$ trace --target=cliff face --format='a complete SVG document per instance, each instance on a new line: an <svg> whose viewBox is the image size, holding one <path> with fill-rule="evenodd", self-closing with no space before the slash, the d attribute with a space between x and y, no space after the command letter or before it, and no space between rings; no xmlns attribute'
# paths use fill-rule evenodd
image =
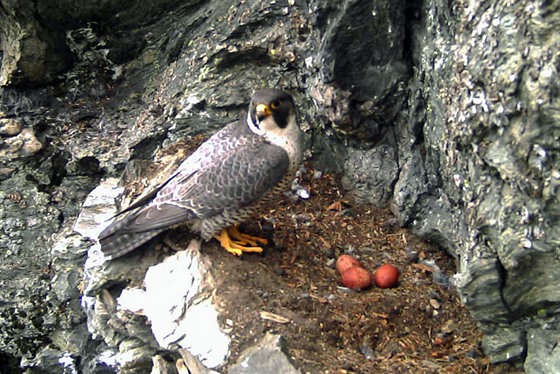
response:
<svg viewBox="0 0 560 374"><path fill-rule="evenodd" d="M399 191L406 191L406 179L401 177L395 190L395 203L399 211L413 210L416 230L439 242L458 258L457 286L463 300L486 334L483 346L495 361L528 355L525 369L536 372L547 371L546 366L534 353L554 340L560 290L553 286L559 280L558 259L558 138L560 134L556 75L558 56L554 51L560 41L555 34L558 29L557 5L529 2L511 4L486 2L448 9L435 2L426 9L426 29L416 41L419 73L410 85L419 87L422 97L424 164L437 171L439 181L412 204ZM559 363L556 358L548 363L548 370Z"/></svg>
<svg viewBox="0 0 560 374"><path fill-rule="evenodd" d="M24 355L28 366L56 368L58 357L42 349L51 341L62 350L84 351L83 345L97 345L87 338L86 320L80 305L82 266L89 243L70 231L86 196L104 177L120 175L129 160L151 159L156 148L215 130L241 114L253 89L264 86L281 87L294 94L310 151L306 158L320 170L344 172L344 187L366 202L390 205L399 222L440 246L457 259L456 287L464 302L485 333L484 352L494 361L522 361L529 373L559 367L560 355L555 347L560 304L559 223L560 146L559 85L559 10L556 2L498 2L392 1L228 1L105 2L77 5L68 1L4 2L0 8L1 57L0 169L2 231L0 235L0 357L14 368Z"/></svg>

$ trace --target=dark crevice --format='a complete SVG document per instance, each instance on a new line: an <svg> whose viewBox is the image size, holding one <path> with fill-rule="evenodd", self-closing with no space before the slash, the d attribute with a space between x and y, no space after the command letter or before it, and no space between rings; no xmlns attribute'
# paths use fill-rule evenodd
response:
<svg viewBox="0 0 560 374"><path fill-rule="evenodd" d="M124 289L128 287L128 282L117 282L106 286L106 289L111 296L115 299L119 297Z"/></svg>
<svg viewBox="0 0 560 374"><path fill-rule="evenodd" d="M423 0L407 0L404 11L405 18L404 23L404 28L405 30L403 44L403 59L410 68L412 74L412 68L417 64L415 63L416 47L414 40L416 38L423 21L423 9L424 7Z"/></svg>
<svg viewBox="0 0 560 374"><path fill-rule="evenodd" d="M91 156L87 156L80 159L76 162L76 170L75 174L80 175L94 175L103 174L102 170L100 170L100 161L95 157Z"/></svg>
<svg viewBox="0 0 560 374"><path fill-rule="evenodd" d="M497 256L496 258L496 269L499 275L500 282L499 289L500 298L502 303L504 307L509 313L510 314L509 318L510 318L514 317L511 315L512 311L510 307L505 299L504 294L504 290L506 286L507 278L508 277L507 270L501 262L499 258ZM514 321L509 321L512 322Z"/></svg>
<svg viewBox="0 0 560 374"><path fill-rule="evenodd" d="M2 352L0 352L0 373L5 374L15 374L20 373L19 366L19 364L21 360L21 358L16 357L8 355Z"/></svg>
<svg viewBox="0 0 560 374"><path fill-rule="evenodd" d="M270 58L267 49L262 47L257 46L247 50L242 50L236 53L232 53L225 51L219 51L216 55L212 56L212 59L215 60L216 66L221 69L225 69L235 65L242 64L248 64L265 65L270 63Z"/></svg>
<svg viewBox="0 0 560 374"><path fill-rule="evenodd" d="M153 155L156 151L161 145L167 136L166 131L152 136L147 137L143 139L132 148L132 154L129 160L149 160L153 159Z"/></svg>
<svg viewBox="0 0 560 374"><path fill-rule="evenodd" d="M30 175L27 176L27 180L36 183L38 191L43 192L50 192L53 188L61 185L63 181L67 174L66 167L68 163L68 159L69 155L65 152L54 153L51 157L52 163L50 166L49 177L49 183L47 184L39 182L34 176ZM41 167L49 167L46 165L41 165Z"/></svg>
<svg viewBox="0 0 560 374"><path fill-rule="evenodd" d="M61 153L56 153L53 157L51 174L49 187L61 186L63 180L67 174L66 167L68 160L69 155L65 152L59 152Z"/></svg>

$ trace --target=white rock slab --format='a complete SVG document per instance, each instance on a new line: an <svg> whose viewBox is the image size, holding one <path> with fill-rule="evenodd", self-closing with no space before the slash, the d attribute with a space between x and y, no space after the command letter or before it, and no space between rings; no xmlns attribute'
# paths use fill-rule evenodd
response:
<svg viewBox="0 0 560 374"><path fill-rule="evenodd" d="M135 289L124 290L118 300L118 309L145 314L150 321L153 334L160 345L165 348L170 348L174 345L178 345L197 357L206 367L211 368L224 364L228 356L230 340L228 336L221 331L218 321L218 312L213 302L211 276L199 253L200 242L192 241L187 250L178 252L174 255L168 257L161 263L149 268L144 281L145 290Z"/></svg>

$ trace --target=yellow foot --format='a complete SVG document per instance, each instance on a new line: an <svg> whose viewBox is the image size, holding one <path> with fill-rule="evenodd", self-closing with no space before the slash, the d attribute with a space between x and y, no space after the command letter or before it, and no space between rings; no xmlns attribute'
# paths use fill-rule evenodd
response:
<svg viewBox="0 0 560 374"><path fill-rule="evenodd" d="M227 228L228 233L230 237L234 239L238 243L244 245L248 244L254 247L259 244L266 245L268 244L268 240L264 238L254 236L246 234L241 232L238 225L234 225Z"/></svg>
<svg viewBox="0 0 560 374"><path fill-rule="evenodd" d="M239 256L244 252L252 252L261 253L264 249L257 244L267 245L268 241L266 239L245 234L240 232L237 226L232 226L224 230L214 237L220 242L222 247L232 254Z"/></svg>

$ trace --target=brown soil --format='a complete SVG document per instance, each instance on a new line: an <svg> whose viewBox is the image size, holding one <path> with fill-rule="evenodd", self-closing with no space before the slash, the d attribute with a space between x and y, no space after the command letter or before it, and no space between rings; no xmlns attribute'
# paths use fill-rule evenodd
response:
<svg viewBox="0 0 560 374"><path fill-rule="evenodd" d="M439 249L415 236L407 229L401 228L388 210L354 203L351 198L345 195L335 177L329 175L318 177L309 169L302 182L312 194L308 200L286 200L262 209L261 218L246 225L244 229L247 233L269 234L275 243L265 249L264 255L246 254L237 259L213 242L203 247L204 253L212 257L214 277L216 281L216 295L224 312L223 326L233 338L233 361L246 348L254 344L268 331L282 335L285 339L286 350L298 368L308 373L505 373L514 370L508 366L491 366L480 350L481 333L458 297L450 281L455 271L454 260ZM367 291L352 291L342 286L333 262L339 254L353 253L372 274L381 264L390 263L400 270L399 284L394 288L381 289L374 286Z"/></svg>

